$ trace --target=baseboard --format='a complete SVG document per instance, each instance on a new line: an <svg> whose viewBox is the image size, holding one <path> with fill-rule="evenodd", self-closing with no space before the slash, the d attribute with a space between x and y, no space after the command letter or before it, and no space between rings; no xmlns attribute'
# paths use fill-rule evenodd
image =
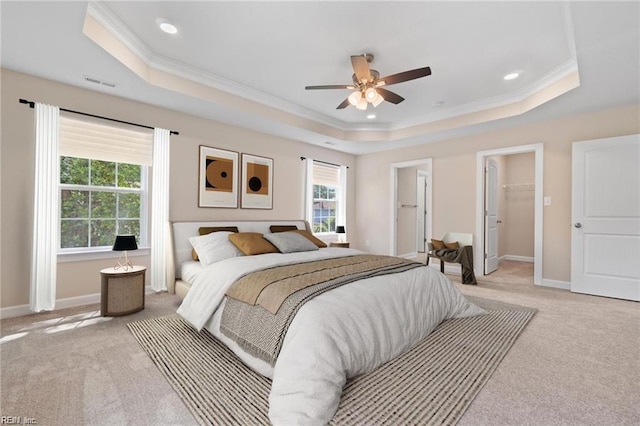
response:
<svg viewBox="0 0 640 426"><path fill-rule="evenodd" d="M31 314L35 313L29 309L29 305L19 305L17 306L12 306L8 307L0 308L0 319L2 319L22 316Z"/></svg>
<svg viewBox="0 0 640 426"><path fill-rule="evenodd" d="M417 257L418 253L416 252L411 252L413 253L408 253L399 255L396 257L399 257L409 259L414 259Z"/></svg>
<svg viewBox="0 0 640 426"><path fill-rule="evenodd" d="M87 295L61 299L57 299L56 302L54 311L74 307L92 304L96 303L100 303L100 293ZM24 305L12 306L0 308L0 319L16 317L34 314L31 310L28 304ZM145 288L145 294L155 293L148 284Z"/></svg>
<svg viewBox="0 0 640 426"><path fill-rule="evenodd" d="M504 255L499 258L499 260L503 260L516 261L523 262L534 263L534 257L521 256L515 255Z"/></svg>
<svg viewBox="0 0 640 426"><path fill-rule="evenodd" d="M562 281L547 279L543 279L542 282L541 286L555 288L567 290L571 290L571 284L570 282Z"/></svg>

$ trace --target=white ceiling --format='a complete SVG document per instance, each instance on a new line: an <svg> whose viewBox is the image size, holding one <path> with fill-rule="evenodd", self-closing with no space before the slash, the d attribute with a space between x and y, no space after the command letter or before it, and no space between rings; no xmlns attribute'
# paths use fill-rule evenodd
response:
<svg viewBox="0 0 640 426"><path fill-rule="evenodd" d="M2 67L74 85L356 154L396 148L558 116L640 102L640 2L310 2L99 2L14 2L1 2L2 34ZM375 109L377 117L368 121L365 112L352 108L335 110L350 92L346 90L305 91L306 85L351 84L350 54L374 53L373 68L386 75L430 65L433 75L387 87L407 99L396 106L385 101ZM165 18L178 27L179 34L172 36L159 31L156 19ZM84 81L86 75L117 84L114 89ZM502 76L517 69L523 73L517 80L504 81ZM87 27L86 20L93 20L97 25Z"/></svg>

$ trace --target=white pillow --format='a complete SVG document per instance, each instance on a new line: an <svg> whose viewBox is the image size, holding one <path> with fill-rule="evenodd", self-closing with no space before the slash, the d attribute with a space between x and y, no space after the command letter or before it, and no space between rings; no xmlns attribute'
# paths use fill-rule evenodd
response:
<svg viewBox="0 0 640 426"><path fill-rule="evenodd" d="M233 232L223 231L219 231L199 236L190 237L189 241L195 250L202 265L206 266L228 258L243 256L242 252L233 244L229 241L228 236Z"/></svg>

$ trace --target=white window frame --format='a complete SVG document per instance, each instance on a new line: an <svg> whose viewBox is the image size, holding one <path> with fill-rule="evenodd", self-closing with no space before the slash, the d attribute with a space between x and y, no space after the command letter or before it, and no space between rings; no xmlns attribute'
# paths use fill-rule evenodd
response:
<svg viewBox="0 0 640 426"><path fill-rule="evenodd" d="M148 230L149 226L148 207L148 195L149 167L139 164L141 172L139 188L133 188L110 186L87 185L59 183L58 188L58 196L61 197L63 190L93 191L121 193L135 193L140 194L140 223L139 250L135 252L129 253L129 257L148 255L149 250ZM111 246L103 246L63 248L59 247L58 250L59 260L63 261L71 261L97 259L113 257ZM62 202L60 202L58 216L59 223L62 224ZM59 156L59 162L62 157L69 157L67 156ZM60 236L60 245L62 241L62 236Z"/></svg>
<svg viewBox="0 0 640 426"><path fill-rule="evenodd" d="M338 211L340 207L340 193L341 189L339 186L329 185L318 183L313 183L313 187L318 186L324 187L328 189L331 188L335 189L335 199L321 198L317 198L313 197L313 206L317 202L327 201L331 201L335 202L335 213L333 217L335 216L334 227L338 226L337 222L338 220ZM322 232L314 232L314 234L319 235L336 235L335 230L334 231ZM315 209L313 209L312 214L312 223L310 224L313 230L315 223Z"/></svg>

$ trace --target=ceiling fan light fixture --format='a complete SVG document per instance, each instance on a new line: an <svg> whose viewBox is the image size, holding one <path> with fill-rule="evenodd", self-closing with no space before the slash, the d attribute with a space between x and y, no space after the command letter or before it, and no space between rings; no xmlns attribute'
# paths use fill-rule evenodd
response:
<svg viewBox="0 0 640 426"><path fill-rule="evenodd" d="M377 92L373 87L368 87L365 92L365 96L368 102L372 102L375 100L377 96L379 96Z"/></svg>
<svg viewBox="0 0 640 426"><path fill-rule="evenodd" d="M349 103L353 106L357 106L359 102L362 97L361 93L359 91L355 91L349 95L348 99Z"/></svg>
<svg viewBox="0 0 640 426"><path fill-rule="evenodd" d="M403 97L382 87L413 80L431 75L431 71L430 67L426 67L414 69L386 76L381 78L379 71L370 68L369 64L373 61L373 54L351 55L351 64L354 72L352 76L353 85L325 85L305 86L305 90L332 89L348 89L353 91L335 108L339 110L344 109L350 105L355 107L359 110L367 110L369 103L376 107L384 101L397 105L405 100Z"/></svg>
<svg viewBox="0 0 640 426"><path fill-rule="evenodd" d="M375 97L371 102L371 104L375 107L376 107L381 104L384 100L384 99L380 94L376 92L376 96Z"/></svg>

